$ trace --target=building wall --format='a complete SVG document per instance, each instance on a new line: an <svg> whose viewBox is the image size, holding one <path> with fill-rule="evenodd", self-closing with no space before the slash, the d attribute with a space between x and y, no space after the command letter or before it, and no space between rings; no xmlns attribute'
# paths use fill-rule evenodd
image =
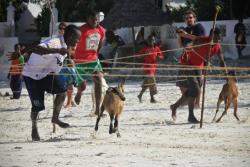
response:
<svg viewBox="0 0 250 167"><path fill-rule="evenodd" d="M10 26L12 25L8 22L0 22L0 37L7 37L11 36L13 26Z"/></svg>
<svg viewBox="0 0 250 167"><path fill-rule="evenodd" d="M0 37L0 72L1 70L0 75L0 81L7 80L7 75L9 70L10 64L6 55L9 52L14 50L14 46L17 42L18 44L18 38L14 37Z"/></svg>
<svg viewBox="0 0 250 167"><path fill-rule="evenodd" d="M233 31L234 27L237 22L237 20L229 20L225 21L218 21L216 22L216 26L220 28L222 32L222 39L223 52L225 56L229 58L236 59L238 58L237 53L237 51L235 45L228 45L230 44L234 44L235 42L235 35ZM185 23L175 23L171 26L169 25L157 26L153 26L145 27L145 40L149 34L153 31L157 32L161 38L162 43L164 47L165 48L170 49L174 49L178 48L177 40L175 31L177 27L185 26ZM125 41L127 43L132 43L133 40L131 28L124 28L116 30L116 33L122 37ZM250 44L250 19L246 19L248 20L244 20L245 25L247 29L247 43ZM212 21L208 21L210 22L200 22L204 27L206 31L207 36L212 26ZM250 46L247 46L243 51L243 55L249 55L250 57ZM135 34L137 34L140 28L141 27L135 27ZM169 53L174 55L179 54L179 52L169 52Z"/></svg>

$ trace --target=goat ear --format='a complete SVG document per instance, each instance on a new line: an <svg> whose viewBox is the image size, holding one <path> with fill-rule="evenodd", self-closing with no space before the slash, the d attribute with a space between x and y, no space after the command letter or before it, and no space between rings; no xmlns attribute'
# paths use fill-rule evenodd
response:
<svg viewBox="0 0 250 167"><path fill-rule="evenodd" d="M118 82L118 88L123 88L123 84L124 85L121 81L119 84Z"/></svg>
<svg viewBox="0 0 250 167"><path fill-rule="evenodd" d="M124 85L125 83L125 78L122 78L120 82L121 85Z"/></svg>

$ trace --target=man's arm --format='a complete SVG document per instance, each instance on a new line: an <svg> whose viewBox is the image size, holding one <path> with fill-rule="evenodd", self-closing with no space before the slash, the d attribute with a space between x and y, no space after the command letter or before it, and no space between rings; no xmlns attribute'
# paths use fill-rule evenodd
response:
<svg viewBox="0 0 250 167"><path fill-rule="evenodd" d="M49 54L53 54L57 53L63 55L67 54L69 51L65 48L48 48L37 45L35 46L33 46L27 47L27 52L30 52L35 53L40 55Z"/></svg>
<svg viewBox="0 0 250 167"><path fill-rule="evenodd" d="M41 46L35 45L30 45L28 46L27 46L21 51L25 58L26 62L27 62L31 53L35 53L41 55L48 54L52 54L56 53L64 55L69 53L69 50L68 50L64 48L59 48L61 49L55 48L46 48ZM18 58L19 58L20 54L19 52L9 52L11 53L7 54L9 60L14 60Z"/></svg>
<svg viewBox="0 0 250 167"><path fill-rule="evenodd" d="M177 31L177 33L180 37L185 38L192 40L195 40L200 37L195 35L189 34L185 31L181 29Z"/></svg>
<svg viewBox="0 0 250 167"><path fill-rule="evenodd" d="M222 52L221 51L218 55L220 63L220 65L222 68L223 66L225 71L227 74L227 70L226 65L224 60L224 56Z"/></svg>
<svg viewBox="0 0 250 167"><path fill-rule="evenodd" d="M220 66L222 67L226 67L226 65L224 59L223 53L222 52L218 55L220 62Z"/></svg>

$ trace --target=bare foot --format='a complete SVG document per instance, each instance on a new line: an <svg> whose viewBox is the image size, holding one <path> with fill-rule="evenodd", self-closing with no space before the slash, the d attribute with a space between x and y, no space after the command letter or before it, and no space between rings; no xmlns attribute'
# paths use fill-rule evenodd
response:
<svg viewBox="0 0 250 167"><path fill-rule="evenodd" d="M76 103L73 101L71 101L71 105L72 107L76 107Z"/></svg>
<svg viewBox="0 0 250 167"><path fill-rule="evenodd" d="M196 124L201 122L199 121L193 116L189 116L188 119L189 124L190 123L193 123Z"/></svg>
<svg viewBox="0 0 250 167"><path fill-rule="evenodd" d="M156 103L158 102L154 99L151 99L150 102L152 103Z"/></svg>
<svg viewBox="0 0 250 167"><path fill-rule="evenodd" d="M67 104L63 107L66 108L71 108L73 106L71 104Z"/></svg>

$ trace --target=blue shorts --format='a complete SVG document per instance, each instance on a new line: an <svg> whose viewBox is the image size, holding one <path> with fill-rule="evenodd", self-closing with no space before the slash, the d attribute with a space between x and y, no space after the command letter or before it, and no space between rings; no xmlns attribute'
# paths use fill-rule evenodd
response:
<svg viewBox="0 0 250 167"><path fill-rule="evenodd" d="M44 96L45 92L47 92L53 94L59 94L63 93L67 91L67 87L64 80L61 80L59 76L61 75L47 75L46 77L40 80L35 80L29 77L25 76L23 76L26 86L32 105L32 112L38 112L45 109L44 100Z"/></svg>
<svg viewBox="0 0 250 167"><path fill-rule="evenodd" d="M77 86L77 74L75 69L73 68L67 67L63 67L59 73L57 77L58 77L58 79L62 81L60 82L64 84L64 87L69 87L67 86L72 85Z"/></svg>

